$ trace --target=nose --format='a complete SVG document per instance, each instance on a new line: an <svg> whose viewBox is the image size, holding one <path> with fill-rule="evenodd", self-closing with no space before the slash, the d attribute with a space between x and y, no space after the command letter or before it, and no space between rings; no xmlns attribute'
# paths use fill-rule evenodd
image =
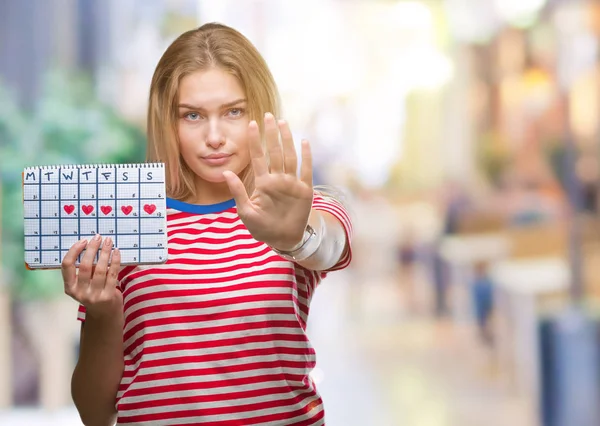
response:
<svg viewBox="0 0 600 426"><path fill-rule="evenodd" d="M209 120L208 131L206 138L206 143L209 147L217 149L225 143L225 138L223 133L220 128L219 120L214 118Z"/></svg>

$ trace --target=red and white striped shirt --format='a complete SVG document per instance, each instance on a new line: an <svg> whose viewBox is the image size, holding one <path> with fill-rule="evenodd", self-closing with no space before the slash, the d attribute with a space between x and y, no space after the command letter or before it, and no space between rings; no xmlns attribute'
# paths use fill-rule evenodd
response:
<svg viewBox="0 0 600 426"><path fill-rule="evenodd" d="M118 425L210 425L214 426L265 425L325 425L323 403L309 375L315 364L315 353L305 332L311 297L326 273L308 270L281 258L266 245L253 239L237 214L234 200L204 207L169 199L167 203L168 261L160 265L127 266L121 271L119 278L124 297L124 316L125 368L117 396ZM338 202L315 195L312 208L329 212L338 218L345 228L349 247L352 229L348 214ZM330 271L341 269L350 264L351 254L350 249ZM85 320L85 309L80 307L79 319Z"/></svg>

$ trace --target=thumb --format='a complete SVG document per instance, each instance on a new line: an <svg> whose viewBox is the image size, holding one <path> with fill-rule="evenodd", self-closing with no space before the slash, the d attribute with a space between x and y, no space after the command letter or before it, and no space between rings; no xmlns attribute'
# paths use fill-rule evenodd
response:
<svg viewBox="0 0 600 426"><path fill-rule="evenodd" d="M224 171L223 174L230 191L234 198L237 206L238 210L243 208L249 202L249 198L245 187L239 177L234 173L230 171Z"/></svg>

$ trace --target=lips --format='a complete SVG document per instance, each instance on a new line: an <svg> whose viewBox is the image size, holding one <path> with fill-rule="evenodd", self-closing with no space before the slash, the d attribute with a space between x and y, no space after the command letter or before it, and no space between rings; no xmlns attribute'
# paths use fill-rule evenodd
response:
<svg viewBox="0 0 600 426"><path fill-rule="evenodd" d="M230 154L218 153L216 154L211 154L202 158L210 160L217 159L226 158L230 156Z"/></svg>
<svg viewBox="0 0 600 426"><path fill-rule="evenodd" d="M230 154L226 154L216 153L206 156L202 157L203 161L209 165L214 166L219 166L223 165L227 163L231 156Z"/></svg>

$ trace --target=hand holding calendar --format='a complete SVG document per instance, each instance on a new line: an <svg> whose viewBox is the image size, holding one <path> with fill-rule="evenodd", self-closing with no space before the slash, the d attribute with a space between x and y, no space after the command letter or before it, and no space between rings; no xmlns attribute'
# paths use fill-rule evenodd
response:
<svg viewBox="0 0 600 426"><path fill-rule="evenodd" d="M30 268L59 268L64 257L72 246L82 238L90 240L97 234L112 238L115 247L120 248L122 265L164 263L167 258L165 174L163 162L148 164L96 165L69 165L26 168L23 173L23 187L25 246L25 263ZM76 260L77 266L84 255L85 251ZM97 253L94 263L100 258Z"/></svg>
<svg viewBox="0 0 600 426"><path fill-rule="evenodd" d="M63 277L65 293L81 304L86 307L86 315L98 318L120 318L114 313L123 312L123 297L121 291L117 288L120 265L120 252L117 248L112 254L112 260L109 267L109 260L113 246L111 237L106 237L103 242L98 234L89 242L85 239L81 240L71 247L63 259L61 271ZM79 273L77 273L75 262L81 255L84 248L88 248L79 266ZM93 260L98 255L98 262L94 268Z"/></svg>

